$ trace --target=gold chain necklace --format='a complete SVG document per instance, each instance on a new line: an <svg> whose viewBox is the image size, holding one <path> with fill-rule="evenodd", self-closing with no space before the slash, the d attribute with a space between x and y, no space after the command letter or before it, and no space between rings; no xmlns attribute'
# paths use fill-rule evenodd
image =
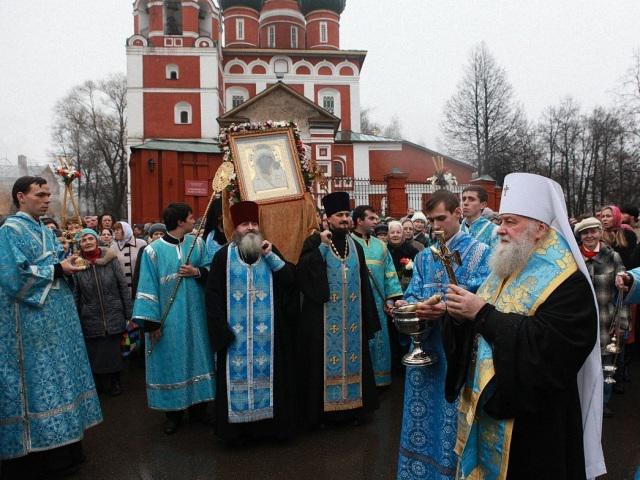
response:
<svg viewBox="0 0 640 480"><path fill-rule="evenodd" d="M341 255L331 239L329 239L330 245L330 247L334 254L343 261L348 257L349 253L349 246L348 239L349 238L345 237L345 255L343 256Z"/></svg>

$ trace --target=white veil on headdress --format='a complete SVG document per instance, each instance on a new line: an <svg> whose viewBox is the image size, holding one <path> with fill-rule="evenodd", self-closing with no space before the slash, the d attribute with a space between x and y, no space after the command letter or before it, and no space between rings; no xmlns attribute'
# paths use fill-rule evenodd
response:
<svg viewBox="0 0 640 480"><path fill-rule="evenodd" d="M499 213L504 214L509 213L527 217L544 222L561 234L568 243L578 267L589 282L597 312L597 302L590 276L569 222L564 195L561 186L556 182L546 177L527 173L513 173L506 176L503 183L503 188ZM582 414L585 463L587 478L591 479L606 473L601 443L603 399L603 378L599 334L597 336L594 348L579 371L577 381L579 390ZM599 328L599 320L597 315L595 321Z"/></svg>

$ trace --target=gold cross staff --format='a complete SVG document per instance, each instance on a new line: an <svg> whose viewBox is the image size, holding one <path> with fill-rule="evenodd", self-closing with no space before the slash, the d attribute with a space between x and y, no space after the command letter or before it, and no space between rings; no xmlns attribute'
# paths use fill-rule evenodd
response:
<svg viewBox="0 0 640 480"><path fill-rule="evenodd" d="M431 251L433 256L436 261L441 261L446 269L450 284L458 285L453 266L452 264L461 265L461 258L459 252L457 251L450 252L445 242L444 236L444 232L440 231L441 232L435 232L435 236L437 237L439 248L435 246L431 246Z"/></svg>

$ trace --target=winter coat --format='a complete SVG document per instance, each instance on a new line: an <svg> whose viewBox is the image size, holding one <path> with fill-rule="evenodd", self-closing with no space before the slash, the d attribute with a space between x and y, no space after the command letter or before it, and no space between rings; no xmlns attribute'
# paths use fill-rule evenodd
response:
<svg viewBox="0 0 640 480"><path fill-rule="evenodd" d="M132 283L133 275L135 270L139 252L147 243L143 240L133 237L120 248L117 241L112 242L109 250L116 254L122 270L124 273L129 291L130 298L132 298Z"/></svg>
<svg viewBox="0 0 640 480"><path fill-rule="evenodd" d="M131 318L132 308L132 303L127 282L116 255L111 249L101 248L101 257L87 269L74 274L76 304L85 338L92 338L121 333L125 331L126 321Z"/></svg>

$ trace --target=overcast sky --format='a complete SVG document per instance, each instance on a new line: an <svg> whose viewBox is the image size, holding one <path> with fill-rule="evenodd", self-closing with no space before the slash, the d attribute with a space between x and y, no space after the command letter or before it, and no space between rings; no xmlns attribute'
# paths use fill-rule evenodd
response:
<svg viewBox="0 0 640 480"><path fill-rule="evenodd" d="M444 104L455 91L471 48L484 40L500 66L505 68L515 93L530 118L536 120L546 106L558 103L565 95L572 95L586 110L612 101L612 93L629 66L634 49L640 48L638 29L640 1L636 0L388 0L349 0L341 22L341 48L368 50L361 78L361 105L373 108L375 119L386 123L395 113L400 117L405 137L436 149L440 147L440 121ZM18 153L24 153L34 161L48 161L53 105L72 87L88 79L99 79L113 72L126 72L125 39L132 34L132 2L128 0L42 0L20 1L0 0L0 66L0 158L15 162Z"/></svg>

